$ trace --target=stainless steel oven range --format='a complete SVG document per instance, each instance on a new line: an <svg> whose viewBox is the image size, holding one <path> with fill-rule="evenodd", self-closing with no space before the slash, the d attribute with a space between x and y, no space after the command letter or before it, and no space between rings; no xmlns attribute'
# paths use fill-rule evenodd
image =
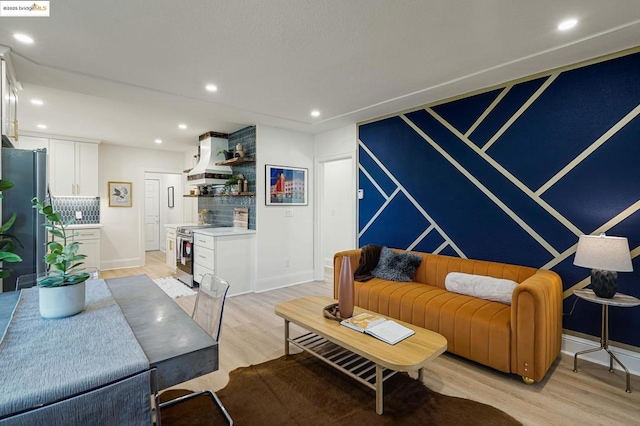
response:
<svg viewBox="0 0 640 426"><path fill-rule="evenodd" d="M193 274L193 230L212 227L212 225L197 225L193 226L188 226L178 227L176 231L176 266L177 264L176 279L177 279L190 287L194 287Z"/></svg>

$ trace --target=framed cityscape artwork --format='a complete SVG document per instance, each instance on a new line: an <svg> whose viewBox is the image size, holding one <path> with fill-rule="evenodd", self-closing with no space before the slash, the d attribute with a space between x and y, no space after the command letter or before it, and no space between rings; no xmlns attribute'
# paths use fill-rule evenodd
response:
<svg viewBox="0 0 640 426"><path fill-rule="evenodd" d="M284 205L294 206L297 205L308 205L308 169L304 168L270 165L266 165L265 182L265 202L267 206Z"/></svg>

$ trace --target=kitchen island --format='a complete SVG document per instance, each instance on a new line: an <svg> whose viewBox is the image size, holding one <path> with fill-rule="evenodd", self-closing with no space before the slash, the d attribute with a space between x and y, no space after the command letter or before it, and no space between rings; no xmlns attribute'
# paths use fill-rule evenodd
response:
<svg viewBox="0 0 640 426"><path fill-rule="evenodd" d="M252 292L255 287L255 230L226 227L214 227L194 230L194 281L199 283L205 273L216 275L227 281L230 286L228 296Z"/></svg>

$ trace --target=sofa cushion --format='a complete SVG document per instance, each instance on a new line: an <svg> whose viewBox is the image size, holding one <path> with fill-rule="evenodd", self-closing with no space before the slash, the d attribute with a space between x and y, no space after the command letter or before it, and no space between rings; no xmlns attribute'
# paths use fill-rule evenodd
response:
<svg viewBox="0 0 640 426"><path fill-rule="evenodd" d="M407 282L413 281L414 275L422 260L421 256L409 253L397 253L383 246L377 266L371 273L374 277L392 281Z"/></svg>
<svg viewBox="0 0 640 426"><path fill-rule="evenodd" d="M484 276L457 272L450 272L445 279L445 287L448 291L494 301L506 304L511 305L513 291L518 284L515 281Z"/></svg>
<svg viewBox="0 0 640 426"><path fill-rule="evenodd" d="M511 307L504 304L450 292L435 286L413 282L394 282L376 278L366 283L354 282L355 290L355 304L363 308L434 331L444 336L448 342L448 351L505 372L510 372L511 354L511 332L510 321Z"/></svg>

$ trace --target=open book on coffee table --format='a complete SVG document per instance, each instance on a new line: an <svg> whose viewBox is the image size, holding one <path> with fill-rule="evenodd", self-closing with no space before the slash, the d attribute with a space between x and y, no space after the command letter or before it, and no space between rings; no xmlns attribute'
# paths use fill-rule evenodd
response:
<svg viewBox="0 0 640 426"><path fill-rule="evenodd" d="M401 341L414 334L414 331L382 316L368 313L362 313L340 322L340 324L360 332L368 334L389 344L393 345Z"/></svg>

